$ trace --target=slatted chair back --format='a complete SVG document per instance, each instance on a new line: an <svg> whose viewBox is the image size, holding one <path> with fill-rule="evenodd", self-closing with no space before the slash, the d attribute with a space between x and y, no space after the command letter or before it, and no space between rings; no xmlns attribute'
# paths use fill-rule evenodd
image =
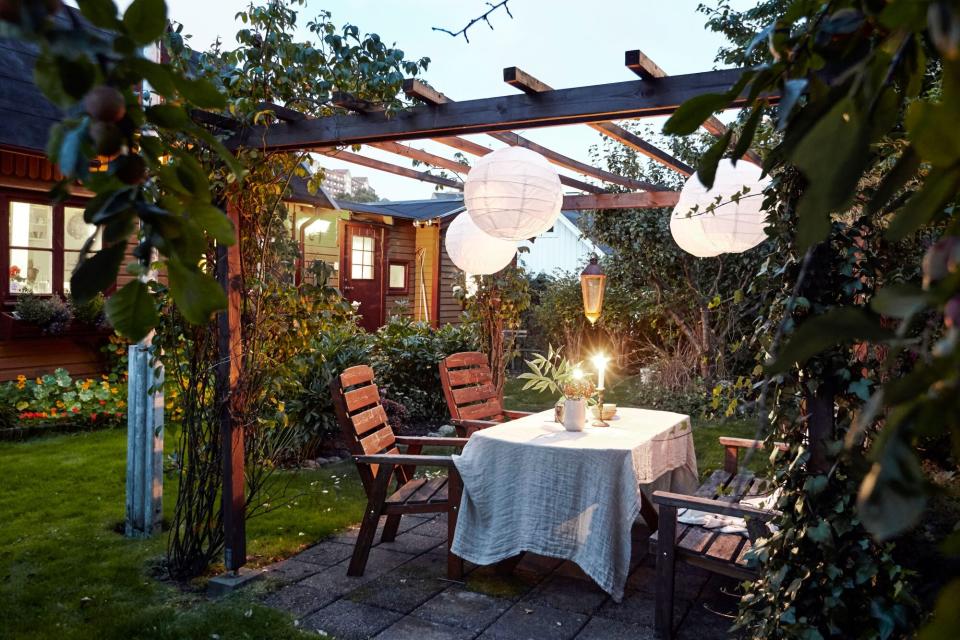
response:
<svg viewBox="0 0 960 640"><path fill-rule="evenodd" d="M441 361L439 368L443 391L452 420L483 420L502 422L506 417L492 380L492 373L485 354L478 352L461 352L449 356Z"/></svg>
<svg viewBox="0 0 960 640"><path fill-rule="evenodd" d="M390 454L399 453L395 435L380 400L379 390L374 381L374 373L371 367L364 365L358 365L347 369L333 379L330 384L335 414L345 442L352 455ZM365 488L369 491L377 471L377 465L358 464L358 470ZM401 468L398 473L405 473Z"/></svg>

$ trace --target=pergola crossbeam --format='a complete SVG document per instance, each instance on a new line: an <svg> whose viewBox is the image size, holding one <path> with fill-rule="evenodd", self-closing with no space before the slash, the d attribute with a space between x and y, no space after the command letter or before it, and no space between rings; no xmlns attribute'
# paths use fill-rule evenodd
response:
<svg viewBox="0 0 960 640"><path fill-rule="evenodd" d="M707 93L722 93L728 91L742 73L738 68L660 78L656 83L639 80L556 90L535 96L520 94L413 108L387 117L385 113L336 115L295 122L251 127L243 137L231 140L232 145L248 144L264 150L282 150L329 147L385 141L397 141L507 131L518 129L669 115L686 100ZM736 108L745 104L749 97L744 94L732 99L729 108ZM767 100L775 101L777 96L770 95Z"/></svg>
<svg viewBox="0 0 960 640"><path fill-rule="evenodd" d="M642 209L671 207L676 205L680 193L673 191L613 193L586 195L568 195L564 197L563 210L629 209Z"/></svg>
<svg viewBox="0 0 960 640"><path fill-rule="evenodd" d="M331 150L317 149L313 150L322 153L326 156L339 159L347 162L425 182L431 183L458 190L463 190L462 182L393 164L344 150Z"/></svg>
<svg viewBox="0 0 960 640"><path fill-rule="evenodd" d="M503 131L501 132L487 132L492 138L511 146L518 146L530 149L542 155L554 164L568 169L603 181L633 189L648 190L662 190L666 188L651 183L617 175L565 156L527 139L513 132ZM404 90L408 95L436 108L455 103L451 99L415 79L408 79L404 84Z"/></svg>
<svg viewBox="0 0 960 640"><path fill-rule="evenodd" d="M610 122L599 122L595 123L587 123L588 126L658 162L669 168L686 176L693 175L693 168L644 140L632 132L620 126ZM531 95L552 91L552 87L516 67L508 67L503 70L504 81L514 87Z"/></svg>
<svg viewBox="0 0 960 640"><path fill-rule="evenodd" d="M625 66L635 73L642 79L648 81L663 79L668 77L667 73L656 64L640 50L625 51ZM728 131L728 127L715 116L710 116L701 126L715 137L722 137ZM743 157L758 166L762 166L762 159L753 151L749 149Z"/></svg>

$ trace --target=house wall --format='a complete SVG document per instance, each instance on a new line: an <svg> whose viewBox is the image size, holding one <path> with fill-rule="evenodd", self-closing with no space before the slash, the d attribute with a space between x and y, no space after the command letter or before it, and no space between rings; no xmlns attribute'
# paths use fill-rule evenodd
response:
<svg viewBox="0 0 960 640"><path fill-rule="evenodd" d="M387 231L387 252L384 270L384 277L388 278L385 299L385 317L389 318L392 314L407 317L412 317L414 313L413 307L416 294L415 281L415 259L417 243L417 230L410 221L394 219L394 223ZM389 289L389 265L392 263L402 264L406 266L407 288L402 291Z"/></svg>
<svg viewBox="0 0 960 640"><path fill-rule="evenodd" d="M435 279L434 275L438 260L438 249L439 227L434 225L424 226L416 229L416 259L414 265L414 271L415 295L413 299L414 319L422 321L429 320L432 324L436 324L433 299L435 287Z"/></svg>
<svg viewBox="0 0 960 640"><path fill-rule="evenodd" d="M460 324L463 311L461 303L453 294L453 288L457 283L462 272L455 266L447 253L443 239L452 220L451 216L442 221L441 225L439 295L439 324Z"/></svg>
<svg viewBox="0 0 960 640"><path fill-rule="evenodd" d="M573 273L579 273L594 252L591 243L581 237L581 232L561 217L557 221L552 231L546 232L536 237L534 242L524 242L523 245L529 247L529 252L518 253L518 262L530 275L544 274L551 275L558 271Z"/></svg>

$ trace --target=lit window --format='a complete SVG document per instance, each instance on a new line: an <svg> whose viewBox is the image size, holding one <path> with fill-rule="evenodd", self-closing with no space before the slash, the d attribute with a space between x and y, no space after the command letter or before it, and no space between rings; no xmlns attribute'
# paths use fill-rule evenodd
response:
<svg viewBox="0 0 960 640"><path fill-rule="evenodd" d="M351 242L351 279L358 280L374 280L374 238L365 236L361 236L353 235Z"/></svg>
<svg viewBox="0 0 960 640"><path fill-rule="evenodd" d="M407 291L407 263L391 263L389 266L389 288L395 290Z"/></svg>
<svg viewBox="0 0 960 640"><path fill-rule="evenodd" d="M70 292L70 279L80 257L80 251L85 243L97 230L96 225L89 225L83 220L84 209L74 207L64 207L64 274L63 287L65 294ZM88 255L101 249L101 241L99 235L91 243Z"/></svg>
<svg viewBox="0 0 960 640"><path fill-rule="evenodd" d="M14 201L10 205L9 228L9 292L14 293L30 292L38 294L53 294L53 208L49 206Z"/></svg>

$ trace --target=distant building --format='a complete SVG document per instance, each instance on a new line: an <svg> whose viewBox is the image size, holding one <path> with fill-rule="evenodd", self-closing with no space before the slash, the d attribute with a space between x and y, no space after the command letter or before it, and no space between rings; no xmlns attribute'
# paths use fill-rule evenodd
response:
<svg viewBox="0 0 960 640"><path fill-rule="evenodd" d="M353 178L349 170L345 169L325 169L322 184L324 189L333 194L352 194L354 189L353 182L358 179Z"/></svg>
<svg viewBox="0 0 960 640"><path fill-rule="evenodd" d="M359 191L369 190L371 189L368 177L353 177L351 180L351 194Z"/></svg>

